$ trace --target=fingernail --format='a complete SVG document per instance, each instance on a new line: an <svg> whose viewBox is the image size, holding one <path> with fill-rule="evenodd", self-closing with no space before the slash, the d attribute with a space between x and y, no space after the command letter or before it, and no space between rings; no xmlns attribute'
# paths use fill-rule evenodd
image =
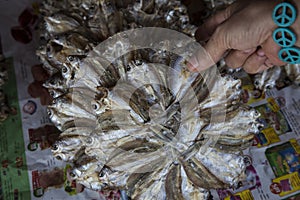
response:
<svg viewBox="0 0 300 200"><path fill-rule="evenodd" d="M257 55L263 57L261 56L265 56L265 52L261 49L260 48L257 52Z"/></svg>
<svg viewBox="0 0 300 200"><path fill-rule="evenodd" d="M261 65L257 71L257 73L261 73L269 68L264 64L262 65Z"/></svg>
<svg viewBox="0 0 300 200"><path fill-rule="evenodd" d="M275 66L274 65L268 58L265 62L265 64L269 67Z"/></svg>
<svg viewBox="0 0 300 200"><path fill-rule="evenodd" d="M193 56L189 58L188 59L186 63L188 69L193 72L197 71L198 65L197 59Z"/></svg>
<svg viewBox="0 0 300 200"><path fill-rule="evenodd" d="M243 51L243 52L247 54L252 52L257 48L250 48L252 49L247 49Z"/></svg>
<svg viewBox="0 0 300 200"><path fill-rule="evenodd" d="M189 71L193 72L197 71L195 67L189 62L186 62L186 65Z"/></svg>

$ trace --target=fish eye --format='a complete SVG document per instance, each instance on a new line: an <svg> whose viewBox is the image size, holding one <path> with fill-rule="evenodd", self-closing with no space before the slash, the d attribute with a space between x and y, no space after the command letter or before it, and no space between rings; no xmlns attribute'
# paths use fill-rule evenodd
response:
<svg viewBox="0 0 300 200"><path fill-rule="evenodd" d="M126 67L126 71L128 72L132 69L131 68L128 64Z"/></svg>
<svg viewBox="0 0 300 200"><path fill-rule="evenodd" d="M92 139L93 138L89 137L86 139L86 143L91 144L92 143Z"/></svg>
<svg viewBox="0 0 300 200"><path fill-rule="evenodd" d="M263 130L264 126L260 124L258 126L258 130L261 131Z"/></svg>
<svg viewBox="0 0 300 200"><path fill-rule="evenodd" d="M139 66L143 64L143 61L140 59L134 61L135 65Z"/></svg>
<svg viewBox="0 0 300 200"><path fill-rule="evenodd" d="M96 7L96 5L95 4L91 4L89 8L90 10L94 10Z"/></svg>
<svg viewBox="0 0 300 200"><path fill-rule="evenodd" d="M54 144L52 147L53 150L58 150L58 145Z"/></svg>
<svg viewBox="0 0 300 200"><path fill-rule="evenodd" d="M62 160L61 156L56 156L57 161L58 160Z"/></svg>
<svg viewBox="0 0 300 200"><path fill-rule="evenodd" d="M74 57L73 56L69 56L67 57L70 62L74 61Z"/></svg>
<svg viewBox="0 0 300 200"><path fill-rule="evenodd" d="M76 176L74 172L70 172L69 174L71 177L75 177Z"/></svg>
<svg viewBox="0 0 300 200"><path fill-rule="evenodd" d="M99 174L99 177L103 177L105 174L102 169Z"/></svg>
<svg viewBox="0 0 300 200"><path fill-rule="evenodd" d="M95 104L93 104L93 109L96 110L97 109L97 105Z"/></svg>
<svg viewBox="0 0 300 200"><path fill-rule="evenodd" d="M88 47L84 49L84 53L88 53L89 52L89 48Z"/></svg>
<svg viewBox="0 0 300 200"><path fill-rule="evenodd" d="M92 107L94 110L98 110L100 106L99 105L99 104L95 102L96 103L92 103Z"/></svg>
<svg viewBox="0 0 300 200"><path fill-rule="evenodd" d="M109 185L107 183L103 183L102 185L103 187L107 187Z"/></svg>
<svg viewBox="0 0 300 200"><path fill-rule="evenodd" d="M68 69L65 65L62 69L62 73L67 73L68 71Z"/></svg>
<svg viewBox="0 0 300 200"><path fill-rule="evenodd" d="M55 83L55 80L53 78L52 81L51 79L49 83L52 85L56 84Z"/></svg>
<svg viewBox="0 0 300 200"><path fill-rule="evenodd" d="M50 90L49 92L50 96L54 98L56 94L54 90Z"/></svg>
<svg viewBox="0 0 300 200"><path fill-rule="evenodd" d="M57 102L57 100L55 98L52 102L52 104L56 104Z"/></svg>
<svg viewBox="0 0 300 200"><path fill-rule="evenodd" d="M266 88L268 90L270 90L272 88L271 85L267 85Z"/></svg>
<svg viewBox="0 0 300 200"><path fill-rule="evenodd" d="M47 113L49 117L50 116L52 115L52 111L49 109L47 109Z"/></svg>

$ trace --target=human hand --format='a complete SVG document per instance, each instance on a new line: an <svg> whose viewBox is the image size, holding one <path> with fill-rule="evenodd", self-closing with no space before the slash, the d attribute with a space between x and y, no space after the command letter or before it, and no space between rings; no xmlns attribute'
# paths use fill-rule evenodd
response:
<svg viewBox="0 0 300 200"><path fill-rule="evenodd" d="M192 71L203 71L221 59L226 52L225 60L228 66L232 68L236 68L243 67L246 72L251 73L256 73L262 71L275 65L284 65L285 63L278 58L278 53L281 47L276 44L272 37L272 33L277 27L272 18L272 13L276 5L282 2L277 0L273 1L267 0L254 0L250 1L244 0L240 0L231 5L224 10L217 13L206 21L203 25L198 28L195 35L197 41L208 41L204 46L204 50L196 52L189 60L190 64L188 68ZM298 17L291 28L300 36L300 17ZM300 3L298 0L295 4L300 9ZM298 40L295 45L299 47L300 40Z"/></svg>

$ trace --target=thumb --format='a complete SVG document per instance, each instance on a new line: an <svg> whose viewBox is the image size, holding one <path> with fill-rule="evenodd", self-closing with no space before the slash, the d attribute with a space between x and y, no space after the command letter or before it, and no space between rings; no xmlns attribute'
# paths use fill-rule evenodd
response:
<svg viewBox="0 0 300 200"><path fill-rule="evenodd" d="M204 47L204 48L199 49L186 61L188 61L188 65L187 65L190 71L199 72L205 70L213 65L220 60L226 51L227 50L226 45L222 32L217 29L211 38L208 42Z"/></svg>

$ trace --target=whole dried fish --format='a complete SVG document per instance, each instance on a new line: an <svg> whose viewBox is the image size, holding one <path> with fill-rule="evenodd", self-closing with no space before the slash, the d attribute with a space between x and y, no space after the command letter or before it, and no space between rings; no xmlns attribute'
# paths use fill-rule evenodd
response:
<svg viewBox="0 0 300 200"><path fill-rule="evenodd" d="M288 64L280 67L276 66L274 67L264 71L262 73L258 74L255 75L253 81L255 88L261 90L267 90L272 88L277 87L281 88L283 84L284 86L286 82L290 82L291 85L293 83L299 85L300 83L300 65L298 64Z"/></svg>

